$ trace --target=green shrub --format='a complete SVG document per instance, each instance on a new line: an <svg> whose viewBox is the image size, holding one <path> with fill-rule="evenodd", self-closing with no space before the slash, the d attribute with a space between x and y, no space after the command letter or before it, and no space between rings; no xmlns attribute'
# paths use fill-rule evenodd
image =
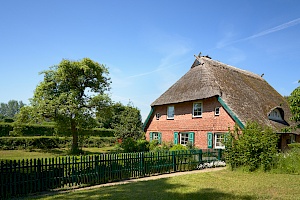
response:
<svg viewBox="0 0 300 200"><path fill-rule="evenodd" d="M0 137L7 136L9 136L9 132L13 130L13 127L11 123L0 123Z"/></svg>
<svg viewBox="0 0 300 200"><path fill-rule="evenodd" d="M0 137L0 149L5 150L26 149L43 149L64 148L68 148L71 146L72 142L72 137L61 137L49 136L45 136L43 137ZM112 146L115 144L116 138L112 137L88 137L90 138L85 138L82 142L82 147L95 147Z"/></svg>
<svg viewBox="0 0 300 200"><path fill-rule="evenodd" d="M13 132L12 130L9 135L14 136L54 136L55 134L55 130L53 125L44 125L34 124L30 125L26 124L14 124Z"/></svg>
<svg viewBox="0 0 300 200"><path fill-rule="evenodd" d="M172 148L174 144L171 142L162 142L162 144L159 144L158 140L152 140L149 145L149 150L152 151L156 152L161 151L168 151Z"/></svg>
<svg viewBox="0 0 300 200"><path fill-rule="evenodd" d="M170 148L170 151L186 150L188 150L188 148L187 147L180 144L176 144Z"/></svg>
<svg viewBox="0 0 300 200"><path fill-rule="evenodd" d="M69 133L65 132L60 132L56 129L55 124L51 123L47 122L49 123L37 124L14 124L13 128L9 134L11 136L66 136L70 135ZM107 137L114 137L114 130L110 129L99 128L95 128L93 129L87 130L83 130L79 133L84 136Z"/></svg>
<svg viewBox="0 0 300 200"><path fill-rule="evenodd" d="M145 140L140 139L138 140L134 140L133 138L129 138L129 137L122 141L121 148L124 150L122 151L127 153L136 152L145 152L149 151L149 142Z"/></svg>
<svg viewBox="0 0 300 200"><path fill-rule="evenodd" d="M273 132L271 128L267 127L261 127L258 123L254 122L252 123L247 123L247 124L241 134L239 134L237 129L233 132L230 131L230 134L226 137L225 146L226 144L225 155L226 162L230 165L232 169L242 167L249 171L253 171L257 169L261 168L265 171L271 169L273 162L274 157L276 156L277 150L278 136Z"/></svg>

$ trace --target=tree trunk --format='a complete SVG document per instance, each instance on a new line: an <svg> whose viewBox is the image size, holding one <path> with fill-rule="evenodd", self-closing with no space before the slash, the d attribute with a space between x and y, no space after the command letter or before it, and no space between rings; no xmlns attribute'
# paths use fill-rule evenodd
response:
<svg viewBox="0 0 300 200"><path fill-rule="evenodd" d="M77 154L79 152L78 143L78 131L76 129L76 125L75 120L72 119L71 122L71 131L73 139L71 150L72 155L73 154Z"/></svg>

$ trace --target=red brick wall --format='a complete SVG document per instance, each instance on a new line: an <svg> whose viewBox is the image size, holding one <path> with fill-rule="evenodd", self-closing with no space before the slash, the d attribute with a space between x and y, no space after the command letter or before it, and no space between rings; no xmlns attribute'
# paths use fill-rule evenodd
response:
<svg viewBox="0 0 300 200"><path fill-rule="evenodd" d="M207 132L228 132L228 127L233 129L235 122L222 107L220 103L218 102L216 97L211 97L213 98L205 99L200 101L203 105L202 117L197 118L193 118L192 114L193 108L193 103L199 101L195 101L173 104L175 109L175 115L173 120L167 119L167 106L169 105L156 106L152 117L149 121L148 127L146 131L146 137L149 141L149 132L162 132L162 141L166 142L170 141L173 142L174 138L174 132L195 132L195 146L199 148L207 148ZM220 116L215 116L215 108L220 106ZM160 113L161 117L157 121L155 114Z"/></svg>

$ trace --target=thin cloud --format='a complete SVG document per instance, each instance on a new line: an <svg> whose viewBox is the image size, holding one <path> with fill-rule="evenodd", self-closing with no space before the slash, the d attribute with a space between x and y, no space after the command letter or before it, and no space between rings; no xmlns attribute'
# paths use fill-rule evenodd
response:
<svg viewBox="0 0 300 200"><path fill-rule="evenodd" d="M126 79L133 78L144 76L158 72L172 67L180 65L190 60L191 59L187 59L185 60L184 60L180 62L176 63L172 65L168 65L167 67L158 68L158 69L148 72L138 74L126 77L128 78Z"/></svg>
<svg viewBox="0 0 300 200"><path fill-rule="evenodd" d="M226 43L218 44L217 47L207 50L207 51L211 50L218 49L237 43L254 39L260 37L280 31L291 27L300 24L300 18L297 18L297 19L290 21L275 27L265 30L261 32L245 38L233 41Z"/></svg>

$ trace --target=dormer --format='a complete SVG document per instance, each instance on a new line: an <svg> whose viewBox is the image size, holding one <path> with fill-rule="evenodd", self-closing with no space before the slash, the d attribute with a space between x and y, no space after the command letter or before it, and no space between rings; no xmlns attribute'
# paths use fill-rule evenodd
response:
<svg viewBox="0 0 300 200"><path fill-rule="evenodd" d="M276 107L274 108L269 112L268 117L270 120L280 123L287 125L289 125L284 119L284 112L282 108L280 107Z"/></svg>

